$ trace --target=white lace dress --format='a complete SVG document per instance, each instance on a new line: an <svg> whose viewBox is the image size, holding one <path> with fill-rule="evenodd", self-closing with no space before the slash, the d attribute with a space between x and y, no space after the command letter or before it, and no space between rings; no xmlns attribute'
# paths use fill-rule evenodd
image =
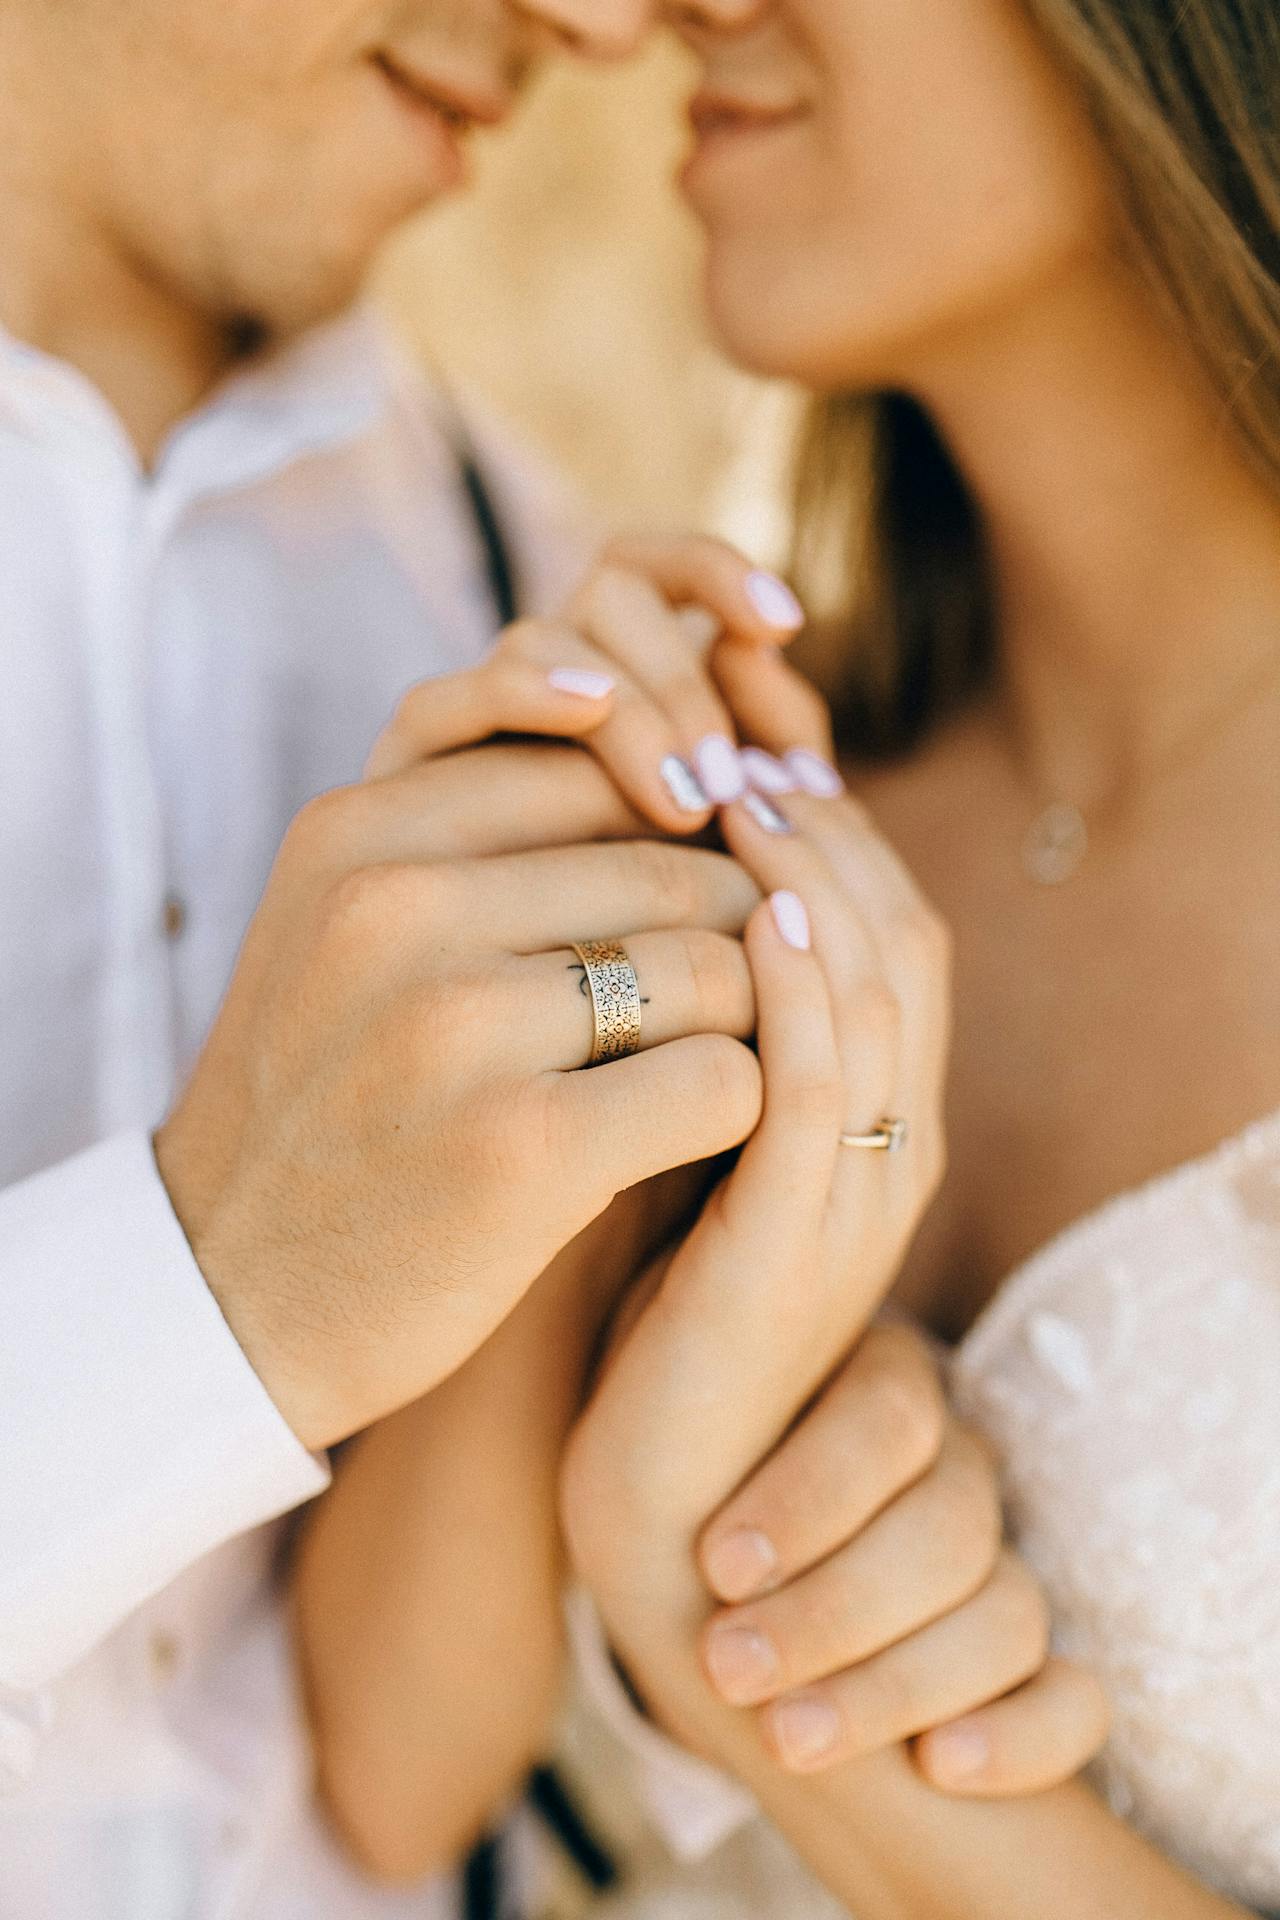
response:
<svg viewBox="0 0 1280 1920"><path fill-rule="evenodd" d="M1066 1230L1011 1275L949 1362L956 1407L990 1433L1005 1462L1010 1532L1045 1583L1054 1605L1058 1645L1099 1672L1115 1704L1114 1732L1095 1778L1117 1811L1210 1886L1255 1910L1280 1913L1280 1113L1202 1157L1119 1197ZM652 1920L804 1920L837 1912L757 1819L714 1848L682 1846L704 1856L675 1868L645 1858L629 1892L602 1910ZM667 1838L680 1847L679 1823L666 1814ZM696 1812L704 1832L716 1830L705 1806Z"/></svg>

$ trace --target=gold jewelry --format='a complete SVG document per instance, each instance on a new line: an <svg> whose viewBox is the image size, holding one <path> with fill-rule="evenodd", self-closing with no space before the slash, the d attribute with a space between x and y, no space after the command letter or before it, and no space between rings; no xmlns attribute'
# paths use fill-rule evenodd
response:
<svg viewBox="0 0 1280 1920"><path fill-rule="evenodd" d="M1072 878L1082 865L1097 831L1107 823L1107 809L1092 808L1092 819L1081 806L1058 799L1042 807L1030 824L1022 842L1022 863L1027 876L1039 885L1057 886ZM1145 796L1169 777L1194 762L1214 743L1256 694L1266 690L1280 665L1280 654L1271 653L1236 686L1228 700L1211 713L1148 772L1135 797Z"/></svg>
<svg viewBox="0 0 1280 1920"><path fill-rule="evenodd" d="M839 1144L843 1147L861 1147L892 1153L899 1151L905 1145L908 1135L907 1121L900 1118L886 1118L881 1120L876 1128L868 1132L844 1132L839 1135Z"/></svg>
<svg viewBox="0 0 1280 1920"><path fill-rule="evenodd" d="M584 970L592 1004L594 1024L593 1046L587 1066L627 1057L638 1051L641 1043L642 1003L637 976L624 947L617 940L593 940L571 944Z"/></svg>

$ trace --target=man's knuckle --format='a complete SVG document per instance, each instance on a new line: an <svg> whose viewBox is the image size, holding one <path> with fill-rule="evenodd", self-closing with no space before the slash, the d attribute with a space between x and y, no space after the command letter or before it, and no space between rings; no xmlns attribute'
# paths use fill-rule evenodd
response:
<svg viewBox="0 0 1280 1920"><path fill-rule="evenodd" d="M856 1719L864 1734L867 1746L887 1744L905 1736L919 1727L924 1716L918 1683L890 1653L864 1665L857 1677L858 1703Z"/></svg>
<svg viewBox="0 0 1280 1920"><path fill-rule="evenodd" d="M930 1466L939 1456L946 1429L945 1399L935 1373L916 1353L901 1347L887 1355L872 1379L871 1394L878 1430L891 1436L905 1470L918 1473Z"/></svg>
<svg viewBox="0 0 1280 1920"><path fill-rule="evenodd" d="M348 868L331 881L325 892L321 913L322 936L331 944L347 947L380 942L395 917L397 903L404 898L398 869L390 864L373 864Z"/></svg>
<svg viewBox="0 0 1280 1920"><path fill-rule="evenodd" d="M432 681L418 681L402 696L392 722L394 731L410 744L422 737L429 729L433 706L440 696Z"/></svg>
<svg viewBox="0 0 1280 1920"><path fill-rule="evenodd" d="M1049 1653L1052 1627L1050 1609L1042 1586L1027 1567L1010 1552L1001 1557L990 1583L989 1594L993 1631L1018 1667L1018 1679L1026 1679L1042 1668Z"/></svg>
<svg viewBox="0 0 1280 1920"><path fill-rule="evenodd" d="M694 1030L714 1031L722 1026L741 998L743 964L739 948L735 964L735 948L728 938L706 929L690 928L679 934L677 947L683 977L681 998L686 1000L688 1018Z"/></svg>
<svg viewBox="0 0 1280 1920"><path fill-rule="evenodd" d="M754 1129L761 1111L763 1100L763 1078L757 1057L747 1046L729 1037L711 1036L703 1043L697 1080L697 1098L714 1104L709 1108L723 1118L726 1130L743 1139Z"/></svg>
<svg viewBox="0 0 1280 1920"><path fill-rule="evenodd" d="M654 910L670 916L673 925L695 918L699 904L698 865L690 850L654 840L641 840L630 843L628 855L635 877L647 904Z"/></svg>
<svg viewBox="0 0 1280 1920"><path fill-rule="evenodd" d="M359 806L359 788L336 787L313 796L298 810L285 835L285 850L293 862L300 862L309 868L330 865L339 859L350 840L354 814Z"/></svg>

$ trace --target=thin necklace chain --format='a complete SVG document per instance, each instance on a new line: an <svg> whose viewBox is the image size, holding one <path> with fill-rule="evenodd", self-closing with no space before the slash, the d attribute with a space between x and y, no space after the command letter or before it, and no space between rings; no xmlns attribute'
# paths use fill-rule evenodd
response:
<svg viewBox="0 0 1280 1920"><path fill-rule="evenodd" d="M1088 809L1059 798L1041 807L1027 830L1022 847L1023 864L1029 878L1041 885L1061 885L1078 871L1088 853L1094 834L1104 823L1115 802ZM1209 713L1201 723L1163 755L1143 778L1132 797L1144 799L1173 775L1198 761L1249 705L1255 695L1265 692L1280 672L1280 647L1270 653L1236 685L1228 699Z"/></svg>

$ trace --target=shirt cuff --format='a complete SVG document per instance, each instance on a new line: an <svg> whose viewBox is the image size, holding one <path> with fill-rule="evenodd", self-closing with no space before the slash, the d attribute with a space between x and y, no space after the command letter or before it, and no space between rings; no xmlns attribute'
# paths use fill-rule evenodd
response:
<svg viewBox="0 0 1280 1920"><path fill-rule="evenodd" d="M233 1335L194 1260L157 1171L148 1135L124 1134L0 1194L0 1686L31 1691L55 1679L107 1635L124 1617L208 1551L320 1493L329 1482L327 1463L306 1451L281 1416Z"/></svg>
<svg viewBox="0 0 1280 1920"><path fill-rule="evenodd" d="M631 1760L637 1788L650 1819L674 1856L685 1863L702 1861L758 1815L758 1804L743 1786L670 1741L634 1704L613 1662L601 1617L590 1595L577 1588L566 1597L566 1613L570 1646L586 1700L621 1744Z"/></svg>

